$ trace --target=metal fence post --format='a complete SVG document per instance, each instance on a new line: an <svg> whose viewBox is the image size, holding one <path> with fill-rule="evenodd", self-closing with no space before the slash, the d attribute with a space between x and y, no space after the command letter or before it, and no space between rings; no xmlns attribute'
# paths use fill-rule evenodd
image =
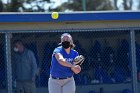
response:
<svg viewBox="0 0 140 93"><path fill-rule="evenodd" d="M130 34L131 46L131 53L130 57L131 55L132 69L132 83L133 93L140 93L138 91L138 87L137 76L137 72L136 59L136 53L135 40L135 32L132 28L132 30L130 30Z"/></svg>
<svg viewBox="0 0 140 93"><path fill-rule="evenodd" d="M6 60L7 74L7 93L12 93L12 74L11 61L11 33L6 33L5 36L5 42L6 46L5 44L6 48Z"/></svg>
<svg viewBox="0 0 140 93"><path fill-rule="evenodd" d="M86 0L82 0L82 3L83 11L86 11Z"/></svg>

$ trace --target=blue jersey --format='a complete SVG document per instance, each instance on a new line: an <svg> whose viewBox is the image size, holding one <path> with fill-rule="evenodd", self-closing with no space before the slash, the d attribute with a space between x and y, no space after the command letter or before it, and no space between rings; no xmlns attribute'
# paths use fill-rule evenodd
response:
<svg viewBox="0 0 140 93"><path fill-rule="evenodd" d="M72 63L75 57L78 56L78 52L72 49L71 49L69 54L68 55L62 46L55 48L54 52L53 50L51 65L50 74L55 77L61 78L65 78L73 75L74 74L70 67L66 67L61 65L57 60L54 55L57 53L59 53L65 58L67 62Z"/></svg>

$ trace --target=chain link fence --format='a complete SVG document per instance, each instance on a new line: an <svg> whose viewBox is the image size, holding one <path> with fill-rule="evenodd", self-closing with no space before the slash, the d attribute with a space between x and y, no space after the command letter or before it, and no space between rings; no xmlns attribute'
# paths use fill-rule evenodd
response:
<svg viewBox="0 0 140 93"><path fill-rule="evenodd" d="M138 82L140 82L140 41L139 43L140 39L139 41L140 37L139 39L140 34L138 29L135 34L136 36L136 46L135 44L136 48L136 58L137 70L137 74Z"/></svg>
<svg viewBox="0 0 140 93"><path fill-rule="evenodd" d="M6 70L7 72L6 68L6 64L5 55L5 35L1 33L0 34L0 92L2 92L2 90L6 89L7 83L6 79L7 80Z"/></svg>
<svg viewBox="0 0 140 93"><path fill-rule="evenodd" d="M86 60L85 61L81 67L82 67L82 69L81 73L74 75L74 78L77 86L97 85L108 84L127 84L132 85L132 70L131 51L130 38L130 34L129 30L111 30L107 31L99 30L101 31L91 30L85 30L81 31L79 30L73 31L69 31L65 30L67 31L47 32L35 32L23 33L25 32L19 33L12 33L11 42L11 53L12 59L11 57L12 66L13 68L13 55L15 54L14 50L14 46L13 42L18 39L22 40L25 47L33 52L35 57L37 66L36 85L37 88L47 88L48 86L48 81L51 63L51 58L54 48L58 46L58 43L60 43L60 38L61 34L67 32L71 34L73 38L74 42L76 46L74 49L78 51L80 55L81 54L84 55ZM0 51L0 82L0 89L6 89L7 84L6 79L6 70L5 49L5 39L4 34L1 34L0 37L1 40L0 43L1 50ZM140 81L140 71L139 67L140 53L139 31L136 31L136 55L137 69L138 81ZM14 75L17 72L13 70L12 74L13 80L13 84L12 86L14 90L16 88L16 84L15 80Z"/></svg>
<svg viewBox="0 0 140 93"><path fill-rule="evenodd" d="M109 84L116 83L124 83L131 82L132 78L131 77L131 71L130 52L130 48L129 35L128 31L112 31L105 32L103 31L97 32L99 31L86 31L82 32L78 31L76 32L70 32L70 33L73 37L75 45L76 45L75 50L77 50L80 54L84 55L86 59L83 65L82 66L82 71L80 74L74 75L75 81L76 81L76 85L81 85L100 84L105 83ZM34 52L35 57L37 61L38 68L38 72L36 80L36 83L37 87L47 87L48 83L49 74L51 62L51 56L55 47L57 47L59 42L60 42L60 37L63 32L52 32L47 33L21 33L13 34L12 42L16 39L21 39L24 43L25 47L29 49Z"/></svg>

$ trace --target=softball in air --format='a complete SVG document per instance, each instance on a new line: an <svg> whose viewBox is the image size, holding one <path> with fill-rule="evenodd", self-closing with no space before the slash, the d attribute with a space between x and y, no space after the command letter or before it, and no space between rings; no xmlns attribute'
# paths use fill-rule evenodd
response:
<svg viewBox="0 0 140 93"><path fill-rule="evenodd" d="M59 15L58 12L52 12L51 16L53 20L54 19L58 19Z"/></svg>

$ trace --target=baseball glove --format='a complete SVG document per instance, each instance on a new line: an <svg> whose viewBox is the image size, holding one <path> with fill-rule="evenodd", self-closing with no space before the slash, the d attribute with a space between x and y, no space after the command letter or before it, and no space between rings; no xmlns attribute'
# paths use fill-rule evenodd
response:
<svg viewBox="0 0 140 93"><path fill-rule="evenodd" d="M76 56L73 62L74 65L82 65L82 63L83 63L85 59L83 55L78 55L80 56Z"/></svg>

